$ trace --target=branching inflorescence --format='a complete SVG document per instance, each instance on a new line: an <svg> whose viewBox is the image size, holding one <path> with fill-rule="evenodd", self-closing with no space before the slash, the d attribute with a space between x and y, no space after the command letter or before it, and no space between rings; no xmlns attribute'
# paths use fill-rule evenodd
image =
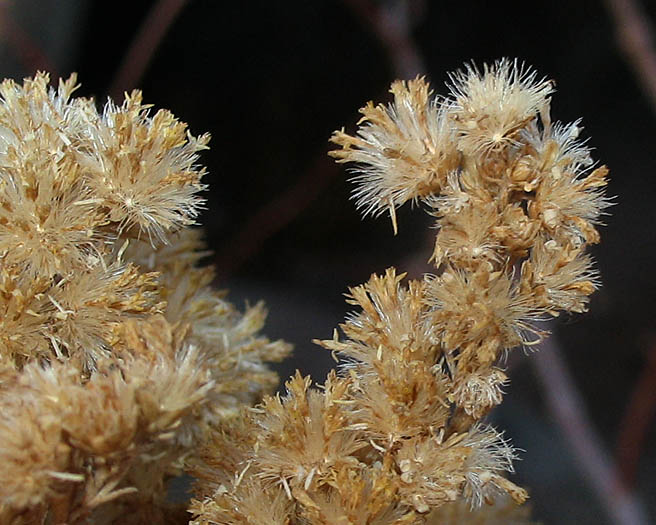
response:
<svg viewBox="0 0 656 525"><path fill-rule="evenodd" d="M348 302L356 308L332 339L317 342L343 359L319 389L299 373L288 381L286 395L269 396L277 378L263 363L284 358L289 346L257 335L266 315L261 304L241 314L211 287L212 269L198 265L205 253L197 230L190 229L201 208L204 170L196 162L209 137L194 138L168 111L151 112L135 91L119 106L109 102L101 113L91 99L73 98L75 77L49 89L47 75L0 85L0 504L0 522L15 524L181 523L189 520L184 508L166 501L166 481L185 470L196 477L196 496L190 508L195 524L306 525L370 525L438 523L528 523L527 509L513 506L526 501L527 492L507 479L517 453L508 440L483 419L502 399L507 377L498 360L512 348L535 345L548 335L539 322L563 312L582 312L599 282L586 246L599 241L597 226L608 201L603 192L607 168L593 166L589 149L579 141L580 123L564 125L550 121L551 84L516 62L502 60L481 70L471 66L452 76L449 96L434 98L424 78L392 84L390 105L366 105L357 134L334 133L335 159L354 165L357 206L368 216L388 212L397 231L396 209L408 201L424 203L437 222L432 275L408 281L393 268L350 290Z"/></svg>
<svg viewBox="0 0 656 525"><path fill-rule="evenodd" d="M423 201L437 221L437 233L432 259L435 274L408 282L392 268L350 291L348 302L357 307L332 339L317 342L345 359L340 373L332 373L318 390L299 374L289 380L285 396L267 397L262 404L216 430L197 469L198 495L192 507L197 524L340 524L491 523L485 516L500 523L528 523L525 510L509 508L508 497L518 504L525 502L528 493L507 479L517 453L503 435L482 420L502 399L507 376L497 363L512 348L535 345L548 335L539 322L563 312L583 312L599 281L585 246L599 241L596 225L609 203L603 192L607 168L594 166L587 147L578 140L580 125L552 123L549 104L554 85L516 62L505 59L479 70L473 65L452 76L449 96L434 98L424 78L392 83L390 105L365 105L357 135L336 131L331 140L341 148L331 153L338 161L354 165L355 200L366 216L388 212L397 230L395 210L408 201Z"/></svg>

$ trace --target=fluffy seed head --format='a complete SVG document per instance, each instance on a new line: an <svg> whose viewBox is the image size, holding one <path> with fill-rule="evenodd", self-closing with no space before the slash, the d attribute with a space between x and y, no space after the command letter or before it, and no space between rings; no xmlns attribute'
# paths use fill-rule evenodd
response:
<svg viewBox="0 0 656 525"><path fill-rule="evenodd" d="M408 82L395 81L390 90L395 100L387 106L381 104L374 106L371 102L359 111L363 114L357 136L352 136L340 131L335 132L331 140L343 148L330 153L338 161L355 163L353 182L357 185L353 195L365 215L379 215L388 209L396 229L394 210L408 201L416 201L438 192L449 171L456 167L458 159L449 125L436 100L432 99L428 84L422 76Z"/></svg>
<svg viewBox="0 0 656 525"><path fill-rule="evenodd" d="M537 79L537 73L514 60L503 59L490 66L485 64L482 72L473 64L468 64L465 70L451 75L451 88L452 104L448 113L455 126L459 147L467 154L484 154L501 150L509 145L518 143L518 135L521 129L536 117L538 113L548 111L549 96L553 91L553 83L544 79Z"/></svg>

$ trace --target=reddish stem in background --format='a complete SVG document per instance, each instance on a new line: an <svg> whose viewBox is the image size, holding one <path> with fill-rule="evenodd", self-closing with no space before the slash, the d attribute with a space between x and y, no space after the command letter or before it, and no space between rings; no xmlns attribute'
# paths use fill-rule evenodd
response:
<svg viewBox="0 0 656 525"><path fill-rule="evenodd" d="M259 251L266 240L289 224L296 217L311 204L314 199L326 188L339 171L332 161L323 151L311 168L290 187L276 197L270 200L256 212L236 234L222 244L222 248L217 253L214 260L217 273L217 278L221 281L225 281L244 263Z"/></svg>
<svg viewBox="0 0 656 525"><path fill-rule="evenodd" d="M186 0L159 0L151 9L133 40L121 64L109 89L109 95L117 101L127 90L135 88L140 82L156 50L170 27L186 4Z"/></svg>
<svg viewBox="0 0 656 525"><path fill-rule="evenodd" d="M4 39L8 45L14 52L16 56L22 64L26 74L32 75L36 70L47 71L55 78L59 76L54 65L43 49L15 20L8 5L3 2L0 5L0 38Z"/></svg>
<svg viewBox="0 0 656 525"><path fill-rule="evenodd" d="M637 77L639 86L643 89L650 102L652 109L656 111L656 53L654 47L655 43L653 33L653 29L645 12L640 3L633 0L606 0L607 7L616 25L618 43L623 52L627 61L633 69Z"/></svg>
<svg viewBox="0 0 656 525"><path fill-rule="evenodd" d="M611 457L606 451L586 411L584 402L564 359L554 334L542 343L541 348L530 360L541 383L547 406L561 430L568 445L578 463L582 474L595 492L613 523L624 525L634 525L645 524L649 522L642 507L625 485L615 468Z"/></svg>
<svg viewBox="0 0 656 525"><path fill-rule="evenodd" d="M290 187L277 197L269 201L255 213L239 231L226 242L214 260L220 280L225 281L247 261L258 252L266 241L289 224L311 204L341 171L323 150L310 169ZM412 39L411 26L418 21L424 1L417 0L413 2L399 1L379 6L368 0L344 0L347 6L362 20L367 28L373 31L387 52L396 76L402 78L411 78L423 72L424 67L420 52Z"/></svg>
<svg viewBox="0 0 656 525"><path fill-rule="evenodd" d="M642 370L637 382L634 387L620 426L620 432L617 443L617 459L620 472L625 483L629 486L635 486L639 462L651 426L656 416L656 340L653 340L648 351L646 366Z"/></svg>
<svg viewBox="0 0 656 525"><path fill-rule="evenodd" d="M606 0L607 8L616 26L618 44L637 78L637 82L647 97L652 109L656 112L656 42L652 25L640 2L633 0ZM648 352L647 363L634 388L621 424L617 447L618 467L624 482L631 486L635 484L638 465L650 425L656 415L656 340Z"/></svg>
<svg viewBox="0 0 656 525"><path fill-rule="evenodd" d="M385 50L391 63L396 77L402 79L409 79L421 74L424 74L426 70L423 59L412 37L412 29L420 15L425 7L423 0L400 0L384 3L376 3L369 0L342 0L363 23L364 27L375 35Z"/></svg>

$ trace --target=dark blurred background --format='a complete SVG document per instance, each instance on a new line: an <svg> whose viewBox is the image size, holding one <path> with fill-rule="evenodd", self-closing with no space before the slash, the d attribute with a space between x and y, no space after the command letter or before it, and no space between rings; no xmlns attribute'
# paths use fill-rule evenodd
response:
<svg viewBox="0 0 656 525"><path fill-rule="evenodd" d="M420 210L402 209L399 214L400 233L394 238L389 219L361 220L354 208L345 171L326 157L330 132L343 126L353 131L358 109L369 100L385 101L387 88L394 78L425 73L438 93L444 94L447 75L472 59L479 64L505 56L518 58L557 82L552 107L553 118L567 122L583 117L584 133L594 150L594 158L611 168L610 194L618 196L600 245L594 249L604 286L592 299L589 314L561 319L555 326L557 344L603 448L652 520L656 513L656 430L654 414L656 379L656 112L647 90L621 46L621 37L656 23L656 2L644 2L635 29L611 8L633 4L621 1L523 2L453 2L427 1L307 0L230 2L203 0L104 2L61 0L6 0L0 3L0 61L3 76L24 77L43 67L62 77L78 71L82 94L101 101L135 87L143 89L146 102L172 110L195 134L212 133L211 150L202 157L209 170L206 213L201 218L220 278L218 283L240 307L264 298L271 312L265 333L294 342L294 358L279 369L284 377L297 368L320 381L333 363L327 352L312 344L311 338L328 338L350 308L342 300L346 289L393 265L417 277L426 272L433 234L430 218ZM572 446L531 360L517 352L510 362L512 382L505 402L492 418L524 452L514 480L530 488L535 518L547 524L621 523L607 511L615 502L597 489Z"/></svg>

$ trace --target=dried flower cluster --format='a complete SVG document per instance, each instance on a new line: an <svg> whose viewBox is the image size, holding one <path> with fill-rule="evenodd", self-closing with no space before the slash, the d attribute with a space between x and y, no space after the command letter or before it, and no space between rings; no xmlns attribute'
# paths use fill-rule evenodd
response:
<svg viewBox="0 0 656 525"><path fill-rule="evenodd" d="M195 524L308 525L369 525L437 523L528 523L525 510L508 508L508 497L518 504L525 502L528 493L507 479L517 453L501 433L483 422L484 416L502 400L507 378L498 361L511 348L537 344L546 334L537 323L560 312L583 312L598 282L586 246L599 240L596 227L608 201L603 192L607 168L594 168L587 146L578 140L579 122L566 125L550 121L550 99L554 85L514 62L504 59L481 70L471 66L452 76L449 96L435 99L423 78L392 84L393 103L366 107L356 136L338 130L331 140L342 148L331 153L339 162L355 164L355 199L366 215L389 212L396 230L395 209L408 201L423 201L437 220L433 275L404 283L404 276L392 269L351 290L348 302L357 307L331 340L318 342L344 359L340 373L331 373L322 387L312 389L310 379L298 374L289 380L285 396L266 397L262 404L217 429L196 470L198 495L191 508L196 515Z"/></svg>
<svg viewBox="0 0 656 525"><path fill-rule="evenodd" d="M197 165L198 152L207 147L208 135L195 138L167 110L151 114L136 90L119 107L109 102L99 114L93 100L70 97L77 84L74 76L49 89L47 75L39 74L20 85L8 80L0 85L0 447L0 524L150 523L186 522L184 509L170 508L166 501L166 480L184 469L210 425L218 425L237 415L243 405L251 405L278 382L263 362L284 358L289 346L258 336L265 314L261 304L240 314L211 286L212 269L197 266L204 254L198 231L186 228L193 224L203 200L199 196L205 171Z"/></svg>

